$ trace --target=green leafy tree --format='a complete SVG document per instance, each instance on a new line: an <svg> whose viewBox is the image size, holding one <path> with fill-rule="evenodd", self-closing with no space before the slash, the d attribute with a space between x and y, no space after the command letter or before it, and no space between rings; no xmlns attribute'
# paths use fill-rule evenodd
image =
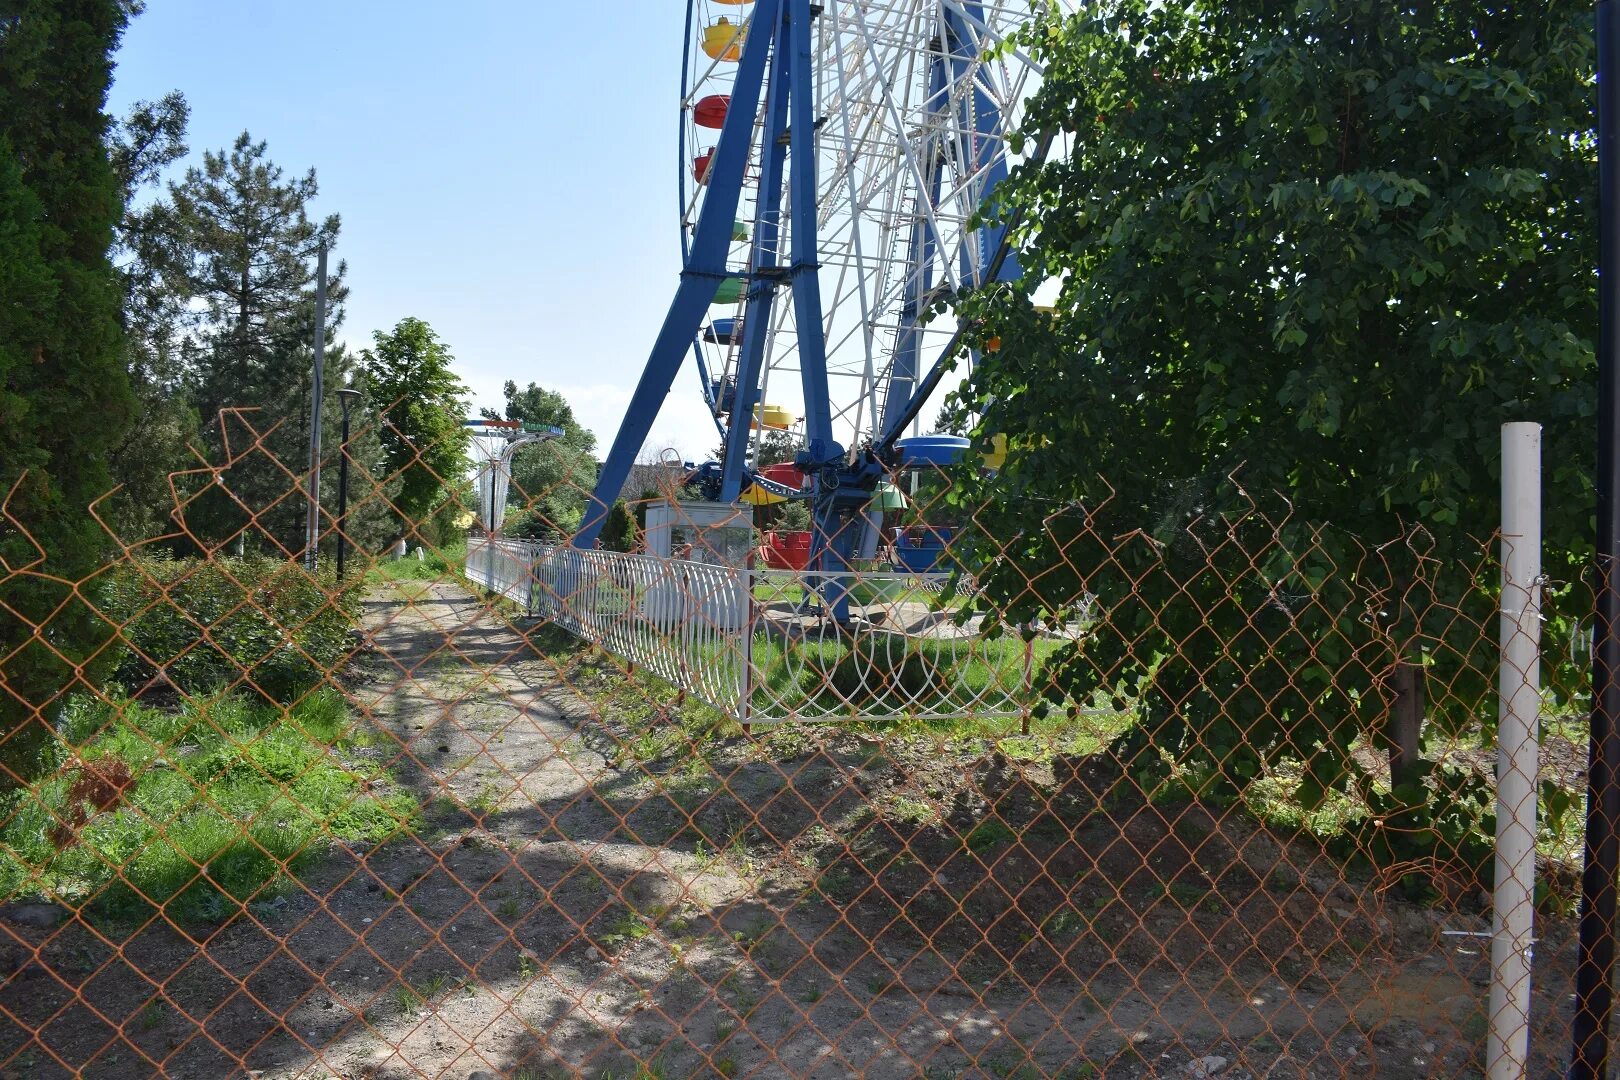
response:
<svg viewBox="0 0 1620 1080"><path fill-rule="evenodd" d="M1049 159L1017 169L992 212L1020 212L1023 282L984 291L966 304L978 345L997 335L1001 350L974 372L956 402L980 439L1008 432L1012 453L997 477L964 476L954 494L985 528L985 598L1011 622L1071 614L1092 601L1097 630L1049 665L1064 701L1140 686L1143 721L1118 748L1150 774L1175 764L1210 790L1233 793L1287 758L1304 764L1303 803L1355 784L1384 815L1384 835L1429 844L1455 837L1455 784L1432 765L1401 758L1393 794L1376 793L1348 751L1363 731L1384 732L1400 682L1429 676L1428 718L1436 729L1491 723L1489 603L1483 544L1496 525L1499 424L1528 418L1544 423L1549 573L1571 582L1589 558L1596 265L1592 9L1562 0L1525 9L1316 0L1299 4L1103 0L1070 17L1042 19L1025 37L1047 68L1021 138L1061 135ZM1030 291L1051 278L1062 282L1055 311L1036 310Z"/></svg>
<svg viewBox="0 0 1620 1080"><path fill-rule="evenodd" d="M109 254L120 210L119 183L106 148L109 119L103 111L116 49L130 9L116 0L6 0L0 4L0 491L6 514L0 518L0 736L0 781L33 774L46 765L50 723L63 694L79 677L94 681L108 657L107 627L69 584L91 576L107 552L108 539L88 509L112 487L107 460L129 423L134 404L120 354L119 285Z"/></svg>
<svg viewBox="0 0 1620 1080"><path fill-rule="evenodd" d="M522 510L520 515L508 531L516 535L553 538L571 534L579 525L587 500L596 483L595 435L578 423L569 404L561 394L532 383L520 390L515 382L509 381L504 384L505 409L503 418L487 408L481 411L485 418L510 420L554 426L563 429L563 437L518 449L514 457L509 502Z"/></svg>
<svg viewBox="0 0 1620 1080"><path fill-rule="evenodd" d="M205 153L202 166L189 169L181 182L170 185L167 202L148 209L142 227L158 239L149 249L162 257L162 290L183 301L189 324L179 352L190 396L217 453L227 441L236 447L251 437L243 422L220 418L222 408L255 409L247 421L262 437L259 447L233 467L217 490L206 487L186 515L189 529L209 544L253 534L286 553L301 551L304 540L304 501L291 495L307 467L317 251L323 241L331 251L341 228L337 214L313 222L308 208L319 192L314 170L291 180L269 159L266 144L243 132L228 151ZM327 289L328 338L342 324L346 266L340 260L330 274ZM346 359L340 350L330 350L324 379L329 396L344 382ZM336 402L324 400L323 411L330 412Z"/></svg>
<svg viewBox="0 0 1620 1080"><path fill-rule="evenodd" d="M453 521L470 502L462 497L470 464L467 452L471 441L463 422L467 408L467 389L454 372L451 352L426 322L410 316L398 322L391 332L375 331L373 348L362 353L360 366L380 424L386 474L399 485L392 499L398 534L410 541L436 547L448 542Z"/></svg>

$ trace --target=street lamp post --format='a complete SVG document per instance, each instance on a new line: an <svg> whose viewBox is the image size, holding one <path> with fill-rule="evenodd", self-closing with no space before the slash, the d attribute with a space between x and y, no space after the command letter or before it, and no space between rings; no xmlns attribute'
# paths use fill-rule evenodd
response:
<svg viewBox="0 0 1620 1080"><path fill-rule="evenodd" d="M347 504L349 467L350 411L352 403L361 396L361 391L347 387L337 390L342 409L338 495L339 503L337 525L336 554L336 574L339 581L344 578L347 541Z"/></svg>

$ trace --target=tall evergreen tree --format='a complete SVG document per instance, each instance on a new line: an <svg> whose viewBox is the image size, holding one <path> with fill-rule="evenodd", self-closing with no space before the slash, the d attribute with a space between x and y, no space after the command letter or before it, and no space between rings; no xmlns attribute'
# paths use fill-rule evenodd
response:
<svg viewBox="0 0 1620 1080"><path fill-rule="evenodd" d="M457 498L466 481L470 438L464 425L467 389L451 369L453 356L428 324L418 318L404 318L389 332L375 332L373 349L363 352L360 361L369 399L379 418L387 475L399 483L392 500L400 536L436 547L447 542L450 521L463 510Z"/></svg>
<svg viewBox="0 0 1620 1080"><path fill-rule="evenodd" d="M134 407L120 352L118 280L109 255L121 206L118 181L105 146L109 122L104 110L115 50L133 5L113 0L0 0L0 486L8 507L0 528L0 765L14 776L32 774L44 764L52 710L79 677L93 678L98 659L106 655L107 628L68 583L92 575L109 541L87 509L112 486L106 460L128 423Z"/></svg>
<svg viewBox="0 0 1620 1080"><path fill-rule="evenodd" d="M333 248L341 225L337 214L312 222L307 207L319 192L314 170L290 181L268 157L266 144L243 132L228 151L211 152L177 184L172 184L162 226L168 232L167 288L190 301L194 322L186 347L194 404L212 437L239 450L243 440L261 437L259 445L230 471L221 491L207 490L188 514L188 527L208 544L225 543L245 530L270 542L272 550L297 551L302 545L303 503L293 495L306 468L316 254L321 243ZM341 325L345 266L339 261L328 280L328 334ZM326 369L329 389L342 384L336 353ZM256 409L251 416L235 421L219 417L222 408Z"/></svg>

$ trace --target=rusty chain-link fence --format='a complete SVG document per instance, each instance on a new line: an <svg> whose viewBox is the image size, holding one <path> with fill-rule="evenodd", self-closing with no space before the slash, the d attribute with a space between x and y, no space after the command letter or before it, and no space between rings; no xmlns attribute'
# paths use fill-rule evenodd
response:
<svg viewBox="0 0 1620 1080"><path fill-rule="evenodd" d="M0 570L0 600L43 589L59 599L0 668L7 676L8 784L0 826L0 1077L197 1077L1417 1077L1485 1075L1489 1016L1498 553L1487 536L1462 561L1424 536L1354 537L1245 496L1242 507L1142 521L1120 507L1051 507L1041 536L996 534L992 518L952 500L949 476L893 476L900 498L847 573L808 573L779 505L696 524L679 516L677 475L627 498L645 516L618 551L577 552L535 506L581 505L591 477L513 495L500 538L469 525L477 495L442 477L464 505L355 537L342 581L331 566L341 522L326 512L320 569L309 574L281 524L302 515L299 476L249 495L233 481L262 447L251 432L224 458L174 479L173 532L161 538L110 537L108 563L83 582L53 577L49 552ZM1554 1072L1566 1052L1583 745L1579 583L1554 582L1545 645L1531 1075ZM365 474L349 494L352 520L391 521L391 478ZM58 672L50 693L20 689L23 663Z"/></svg>

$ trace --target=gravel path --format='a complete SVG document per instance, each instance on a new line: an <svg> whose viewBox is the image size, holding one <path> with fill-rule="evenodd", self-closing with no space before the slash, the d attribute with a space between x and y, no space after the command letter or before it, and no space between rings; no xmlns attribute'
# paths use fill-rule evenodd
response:
<svg viewBox="0 0 1620 1080"><path fill-rule="evenodd" d="M1011 815L1024 782L995 755L990 783L987 767L815 728L791 754L770 757L742 739L674 754L658 765L618 764L616 725L570 685L580 674L532 651L523 635L453 584L402 583L370 597L363 625L371 643L349 692L374 733L368 748L425 809L418 829L382 846L338 846L294 892L221 929L181 932L160 922L117 942L80 923L6 926L0 945L0 1077L221 1077L249 1075L271 1080L521 1077L998 1077L1017 1076L1426 1077L1470 1075L1476 1067L1487 974L1477 938L1443 936L1442 929L1482 930L1479 917L1442 916L1341 882L1321 857L1236 820L1200 823L1197 836L1149 807L1117 815L1049 777L1022 838L994 856L960 842L990 804ZM1543 987L1566 986L1567 934L1549 926L1537 957ZM932 826L904 826L883 815L900 794L957 810ZM1196 903L1161 884L1188 872L1248 883L1230 897L1216 887ZM1538 1043L1556 1057L1560 1005L1538 1000ZM1268 893L1277 868L1300 868L1293 887ZM1067 942L1063 956L1035 956L1049 942ZM1044 923L1060 907L1083 917Z"/></svg>

